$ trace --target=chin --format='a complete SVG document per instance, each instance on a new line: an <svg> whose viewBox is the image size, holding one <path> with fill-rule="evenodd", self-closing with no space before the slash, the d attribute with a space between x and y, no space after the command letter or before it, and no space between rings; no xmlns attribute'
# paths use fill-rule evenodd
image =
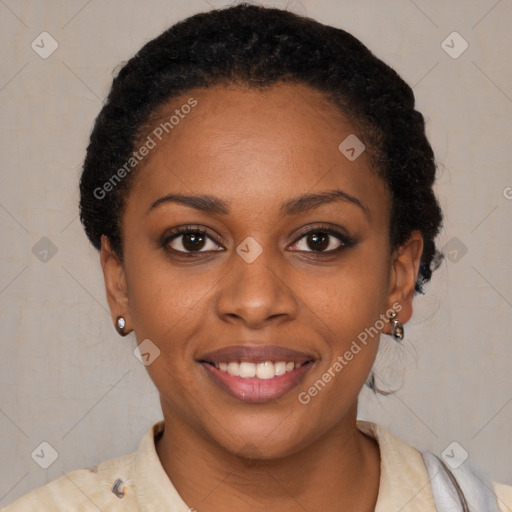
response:
<svg viewBox="0 0 512 512"><path fill-rule="evenodd" d="M235 456L256 461L272 460L286 457L295 454L308 446L316 438L318 422L313 422L309 425L311 418L302 420L295 414L284 412L264 413L260 412L230 415L229 423L224 422L217 432L210 433L216 443L226 451ZM317 425L315 431L313 424Z"/></svg>

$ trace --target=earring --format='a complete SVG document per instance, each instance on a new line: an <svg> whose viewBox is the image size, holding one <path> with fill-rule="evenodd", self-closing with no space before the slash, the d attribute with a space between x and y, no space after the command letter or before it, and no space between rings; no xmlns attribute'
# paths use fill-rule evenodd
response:
<svg viewBox="0 0 512 512"><path fill-rule="evenodd" d="M119 335L123 336L123 337L127 335L128 334L124 329L126 325L126 322L123 316L118 316L115 323L115 327Z"/></svg>
<svg viewBox="0 0 512 512"><path fill-rule="evenodd" d="M396 312L392 312L389 316L389 320L392 322L392 326L391 335L395 340L398 343L402 341L404 337L404 327L402 323L397 319L397 315Z"/></svg>

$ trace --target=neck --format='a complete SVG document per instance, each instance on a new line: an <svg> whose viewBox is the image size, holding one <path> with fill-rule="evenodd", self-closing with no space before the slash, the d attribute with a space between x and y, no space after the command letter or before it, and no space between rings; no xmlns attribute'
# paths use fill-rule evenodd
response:
<svg viewBox="0 0 512 512"><path fill-rule="evenodd" d="M163 467L176 489L188 506L198 511L218 512L232 509L241 512L263 510L267 512L284 511L322 510L326 512L344 510L373 511L377 498L380 475L380 457L377 443L356 429L357 403L350 412L334 429L300 451L284 458L269 460L244 459L228 452L185 425L174 415L164 413L165 430L155 446Z"/></svg>

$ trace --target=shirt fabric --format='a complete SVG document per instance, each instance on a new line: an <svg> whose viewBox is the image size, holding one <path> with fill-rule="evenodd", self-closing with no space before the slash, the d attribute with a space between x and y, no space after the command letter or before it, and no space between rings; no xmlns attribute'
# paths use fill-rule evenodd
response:
<svg viewBox="0 0 512 512"><path fill-rule="evenodd" d="M162 467L155 446L155 437L162 433L165 422L161 421L152 426L145 434L136 451L124 456L107 460L92 468L76 470L33 490L2 510L2 512L98 512L163 512L190 512L195 511L183 501ZM357 421L357 428L378 442L381 459L380 487L375 512L436 512L428 475L420 452L396 438L384 428L372 422ZM492 484L497 497L501 512L512 512L512 485Z"/></svg>

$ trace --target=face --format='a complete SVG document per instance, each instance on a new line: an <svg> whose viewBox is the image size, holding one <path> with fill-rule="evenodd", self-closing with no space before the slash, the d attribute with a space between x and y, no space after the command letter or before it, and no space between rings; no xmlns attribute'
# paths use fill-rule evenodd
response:
<svg viewBox="0 0 512 512"><path fill-rule="evenodd" d="M173 128L171 133L151 150L131 187L122 220L123 263L110 251L107 240L103 239L102 260L112 316L122 315L140 343L148 339L161 353L146 367L160 394L165 420L183 426L211 444L235 454L256 448L262 458L280 457L298 451L332 430L354 422L358 393L367 378L377 352L379 337L374 330L389 332L389 323L381 321L386 313L394 309L402 323L408 319L421 248L420 236L397 251L389 250L390 195L385 183L372 169L365 153L350 161L337 147L351 134L361 137L343 114L307 86L277 85L263 91L222 87L193 91L168 107L171 114L192 97L198 102Z"/></svg>

